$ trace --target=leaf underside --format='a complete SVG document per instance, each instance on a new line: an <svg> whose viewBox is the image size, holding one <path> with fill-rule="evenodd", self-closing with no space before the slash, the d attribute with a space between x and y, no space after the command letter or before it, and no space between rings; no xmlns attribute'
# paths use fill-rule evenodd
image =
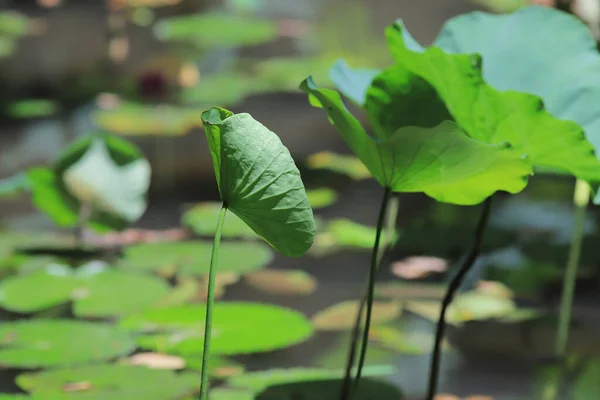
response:
<svg viewBox="0 0 600 400"><path fill-rule="evenodd" d="M315 224L313 215L299 171L286 147L282 144L278 136L248 114L235 114L217 107L203 113L203 119L221 196L227 207L279 252L284 255L293 257L301 255L311 247L315 233Z"/></svg>

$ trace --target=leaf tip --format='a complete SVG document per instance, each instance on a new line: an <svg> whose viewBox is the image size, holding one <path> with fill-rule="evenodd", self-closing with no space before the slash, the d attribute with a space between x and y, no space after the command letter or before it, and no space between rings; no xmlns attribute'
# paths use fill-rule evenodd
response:
<svg viewBox="0 0 600 400"><path fill-rule="evenodd" d="M213 107L203 112L201 116L203 124L213 125L217 125L221 123L226 119L234 115L234 113L228 110L218 107Z"/></svg>

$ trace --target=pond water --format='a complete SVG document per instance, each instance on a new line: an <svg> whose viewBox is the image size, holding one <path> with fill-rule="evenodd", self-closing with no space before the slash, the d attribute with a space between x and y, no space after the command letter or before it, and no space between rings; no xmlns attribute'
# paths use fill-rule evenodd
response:
<svg viewBox="0 0 600 400"><path fill-rule="evenodd" d="M526 191L514 199L503 196L496 198L482 256L462 290L471 290L480 279L505 278L522 282L531 275L517 273L528 265L545 263L560 270L566 261L573 212L571 205L572 181L555 177L536 177ZM554 324L501 324L493 322L474 322L450 330L448 351L443 356L440 390L462 396L482 394L497 400L531 399L537 368L552 351ZM96 17L105 10L95 2L70 2L66 7L49 11L21 5L30 16L47 18L49 37L27 41L12 60L2 67L2 83L13 92L34 93L30 81L49 92L69 89L55 84L70 73L95 73L89 65L104 54L105 19ZM135 227L145 229L165 229L179 226L182 205L218 199L208 152L202 135L196 131L181 137L138 137L134 139L148 155L155 171L149 209ZM478 207L459 207L437 204L421 195L401 195L397 224L401 234L398 244L384 260L379 283L400 282L391 272L393 262L413 256L432 256L446 259L451 266L457 265L470 244L479 211ZM292 308L311 316L333 304L357 298L364 289L369 252L354 249L320 257L306 256L296 260L276 256L269 266L278 269L299 269L310 273L318 282L317 290L308 296L279 296L263 294L242 282L229 286L223 299L268 302ZM382 36L383 27L401 16L415 37L424 43L431 42L444 20L473 8L461 1L384 0L360 2L348 22L340 18L348 2L330 0L321 4L308 0L295 7L296 19L322 19L319 27L333 36L327 39L347 51L359 33L333 35L329 17L337 27L361 22L361 12L371 26L369 35ZM90 114L96 101L91 96L85 101L73 103L59 118L43 118L32 121L12 121L0 126L0 177L10 176L18 170L54 160L64 145L93 126ZM334 131L307 103L305 96L294 93L256 94L237 104L236 110L249 112L280 135L298 161L320 150L347 152ZM433 323L416 313L407 311L391 325L402 335L400 347L414 351L395 351L374 342L368 360L370 364L393 364L399 372L386 378L403 389L410 399L418 399L426 387L430 349L433 339ZM573 353L600 356L595 339L600 328L597 289L600 255L593 243L598 240L598 214L590 210L585 226L586 238L582 264L586 273L577 294L574 316L580 324L573 332L571 341ZM375 223L381 190L373 181L356 182L342 176L302 169L307 188L330 187L339 194L337 203L317 212L322 219L345 218L371 226ZM349 336L340 333L320 332L304 343L283 350L238 358L251 370L298 366L341 367ZM35 212L24 196L4 201L0 217L7 230L31 231L53 229L49 221ZM561 276L550 276L541 287L524 284L519 303L553 312L557 309ZM163 46L150 39L147 28L132 29L131 42L132 57L119 73L134 75L154 52L161 53ZM214 52L226 62L228 58L240 55L255 57L291 52L289 42L280 41L274 45L233 52ZM16 392L13 370L1 373L0 392ZM445 283L454 271L452 267L445 273L425 280L430 283ZM301 45L292 52L306 51Z"/></svg>

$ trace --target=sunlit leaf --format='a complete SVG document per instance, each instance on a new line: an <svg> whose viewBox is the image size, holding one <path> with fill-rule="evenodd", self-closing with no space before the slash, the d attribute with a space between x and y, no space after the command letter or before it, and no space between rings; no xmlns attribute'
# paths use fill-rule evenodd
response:
<svg viewBox="0 0 600 400"><path fill-rule="evenodd" d="M145 159L141 158L126 165L120 166L112 159L108 148L104 141L99 139L92 142L83 156L64 170L62 178L66 188L80 203L94 207L103 212L120 217L129 222L134 222L140 218L146 209L146 201L145 196L150 184L150 163Z"/></svg>
<svg viewBox="0 0 600 400"><path fill-rule="evenodd" d="M208 275L212 244L208 242L194 241L187 242L169 242L140 244L128 247L125 251L123 259L119 261L118 265L125 270L150 271L158 271L165 268L170 268L179 273L199 276ZM273 257L273 252L269 247L260 243L228 242L222 242L220 246L219 273L232 272L243 273L259 269L269 264Z"/></svg>
<svg viewBox="0 0 600 400"><path fill-rule="evenodd" d="M282 144L278 136L248 114L234 114L224 109L212 108L202 114L221 198L230 210L244 221L259 235L279 252L286 256L298 257L310 248L313 242L316 228L313 215L299 171L286 147Z"/></svg>
<svg viewBox="0 0 600 400"><path fill-rule="evenodd" d="M127 314L141 311L152 306L155 302L167 293L169 289L167 283L151 276L107 269L100 263L91 263L75 270L63 265L53 264L42 270L27 274L17 275L4 279L0 285L0 306L9 310L24 313L29 313L42 310L71 301L76 315L88 317L96 317Z"/></svg>
<svg viewBox="0 0 600 400"><path fill-rule="evenodd" d="M161 20L155 27L155 33L160 40L176 40L192 42L201 47L230 47L254 45L269 42L277 37L277 26L273 21L247 18L236 15L215 12L173 17Z"/></svg>
<svg viewBox="0 0 600 400"><path fill-rule="evenodd" d="M228 355L269 351L287 347L302 342L312 335L312 325L303 315L293 310L265 304L233 302L219 302L215 304L212 328L214 333L211 344L211 355ZM141 331L150 333L138 337L138 345L146 349L182 355L201 355L203 346L204 320L206 309L204 304L184 306L152 310L138 315L124 318L120 323L124 328L135 331Z"/></svg>
<svg viewBox="0 0 600 400"><path fill-rule="evenodd" d="M409 35L402 23L398 22L387 29L386 33L391 51L397 63L423 78L433 86L458 124L473 138L488 143L507 141L519 151L529 156L534 165L570 172L579 178L592 181L600 180L600 163L594 154L594 148L586 139L582 128L574 122L589 123L592 109L575 105L573 96L589 92L589 85L597 78L588 76L587 81L580 80L589 66L589 56L595 53L595 42L584 25L558 11L543 7L528 7L518 11L510 17L487 15L483 13L462 17L450 23L434 45L453 51L482 53L485 63L485 73L482 67L482 57L478 54L447 54L437 46L416 51L405 44ZM508 31L514 40L499 41L497 34ZM562 110L584 110L586 120L581 119L583 114L567 114ZM551 32L569 32L567 36L562 34L553 38L545 33L552 26ZM560 60L569 60L569 66L577 65L580 70L573 70ZM497 89L512 91L500 92L484 82L484 78ZM587 95L578 99L587 104L590 100ZM556 89L567 83L568 89ZM506 45L516 41L520 46ZM600 65L600 57L596 56L596 64ZM550 112L545 109L544 102L548 104ZM573 83L572 76L579 78ZM548 92L541 87L550 87ZM577 57L585 61L578 62Z"/></svg>
<svg viewBox="0 0 600 400"><path fill-rule="evenodd" d="M351 329L354 325L358 312L359 302L352 300L336 304L320 311L312 317L312 322L318 330L330 331ZM376 302L373 303L372 316L372 321L373 325L382 324L397 318L402 313L402 307L400 303L392 302Z"/></svg>
<svg viewBox="0 0 600 400"><path fill-rule="evenodd" d="M256 393L260 392L271 386L288 383L299 383L309 381L340 379L344 376L342 370L320 368L289 368L287 369L271 369L264 371L254 371L230 378L227 383L232 387L248 389ZM395 370L394 366L380 365L373 366L369 365L364 368L364 376L380 376L393 374Z"/></svg>
<svg viewBox="0 0 600 400"><path fill-rule="evenodd" d="M221 203L215 202L204 202L196 205L184 212L181 219L182 224L192 229L197 235L206 236L214 236L216 232L217 221L221 207ZM222 231L222 236L225 237L255 239L259 237L248 225L235 214L231 214L226 217Z"/></svg>
<svg viewBox="0 0 600 400"><path fill-rule="evenodd" d="M148 105L139 103L125 102L115 108L106 110L98 110L93 115L95 123L101 128L110 132L121 135L142 136L155 136L159 135L174 136L184 135L194 128L198 128L202 126L202 122L198 110L189 108L176 107L171 105Z"/></svg>
<svg viewBox="0 0 600 400"><path fill-rule="evenodd" d="M307 194L310 205L314 209L324 208L330 206L336 202L338 197L336 192L331 189L327 188L321 188L317 189L307 190Z"/></svg>
<svg viewBox="0 0 600 400"><path fill-rule="evenodd" d="M439 201L465 205L476 204L500 189L515 194L523 189L531 172L531 167L528 161L510 148L507 143L492 145L471 139L453 122L445 120L433 127L420 127L412 125L393 127L388 124L396 121L376 121L380 129L377 139L367 134L357 119L348 112L338 92L327 89L318 89L310 78L301 83L301 89L307 93L313 105L324 109L330 120L337 128L350 148L361 160L381 185L398 192L424 192ZM404 90L397 85L406 85L401 80L391 80L387 82L397 90ZM379 104L379 110L389 109L389 115L393 117L392 103ZM389 100L396 102L399 97L393 96ZM432 113L437 113L435 106Z"/></svg>
<svg viewBox="0 0 600 400"><path fill-rule="evenodd" d="M371 249L375 240L376 230L375 226L367 226L348 219L334 219L329 221L326 226L325 231L332 239L334 244L343 248L350 248ZM393 238L388 237L388 236L385 232L383 235L383 239L386 244L394 241L397 239L397 235Z"/></svg>
<svg viewBox="0 0 600 400"><path fill-rule="evenodd" d="M52 168L33 168L28 171L28 179L32 194L32 200L35 206L52 219L55 224L62 227L74 227L78 222L81 209L81 204L77 198L69 192L62 178L64 173L83 158L94 144L96 145L95 155L100 149L98 144L99 140L106 146L102 151L106 156L106 150L110 156L110 160L100 163L98 158L94 161L95 156L91 159L87 157L87 168L93 167L92 172L85 180L90 179L83 185L88 185L92 188L110 188L110 193L97 193L96 203L102 207L93 207L91 214L88 219L88 226L100 231L108 229L121 230L132 222L118 214L101 211L105 208L125 213L130 217L140 212L141 202L145 203L144 199L140 200L138 197L149 182L149 172L139 160L144 160L143 155L137 147L125 140L104 134L92 134L77 140L65 149ZM127 180L127 184L135 184L131 187L124 187L124 182L110 181L106 183L106 177L97 168L101 169L108 166L114 170L123 167L129 167L130 175ZM81 177L88 174L76 174L74 176ZM122 194L123 198L118 197L117 193ZM131 165L138 165L133 170ZM81 172L76 169L70 172ZM79 195L84 195L83 190Z"/></svg>
<svg viewBox="0 0 600 400"><path fill-rule="evenodd" d="M11 103L8 107L7 111L10 116L16 118L34 118L51 116L59 110L59 106L54 100L38 99L31 99L29 100L23 100Z"/></svg>
<svg viewBox="0 0 600 400"><path fill-rule="evenodd" d="M22 374L17 377L17 384L22 388L34 394L58 400L82 399L87 400L113 399L117 400L138 399L147 399L160 400L168 398L180 398L188 394L192 394L198 390L198 374L190 373L174 373L173 371L122 365L97 365L72 368L57 369L33 373ZM81 390L66 391L65 387L73 386L73 383L85 383Z"/></svg>
<svg viewBox="0 0 600 400"><path fill-rule="evenodd" d="M354 156L343 155L327 152L319 152L308 157L306 161L308 167L314 169L323 169L346 175L356 180L360 180L370 178L371 176L370 172L360 160L360 159Z"/></svg>
<svg viewBox="0 0 600 400"><path fill-rule="evenodd" d="M45 319L38 320L26 320L14 322L5 322L0 327L0 358L2 366L7 367L30 368L70 365L110 359L130 352L136 347L133 339L129 334L114 326L106 324L76 321Z"/></svg>
<svg viewBox="0 0 600 400"><path fill-rule="evenodd" d="M308 295L316 291L317 283L316 279L307 273L301 270L279 270L267 269L246 274L244 278L246 283L255 289L268 294L279 295Z"/></svg>
<svg viewBox="0 0 600 400"><path fill-rule="evenodd" d="M185 103L202 105L211 104L216 104L223 107L237 104L246 96L255 90L255 81L251 77L242 75L238 73L219 73L206 76L201 78L197 85L183 89L180 95L181 101Z"/></svg>

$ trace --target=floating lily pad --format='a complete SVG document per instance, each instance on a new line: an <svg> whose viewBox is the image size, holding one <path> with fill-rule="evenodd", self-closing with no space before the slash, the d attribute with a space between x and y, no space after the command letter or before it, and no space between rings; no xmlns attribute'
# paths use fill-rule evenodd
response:
<svg viewBox="0 0 600 400"><path fill-rule="evenodd" d="M99 110L94 113L94 121L100 128L116 134L130 136L180 136L186 134L191 130L202 126L202 122L198 110L167 105L150 105L138 103L126 102L113 109L105 110Z"/></svg>
<svg viewBox="0 0 600 400"><path fill-rule="evenodd" d="M132 337L126 332L114 326L101 323L46 319L12 322L5 322L0 327L0 364L4 367L27 368L52 367L86 363L114 358L128 353L135 349L135 344Z"/></svg>
<svg viewBox="0 0 600 400"><path fill-rule="evenodd" d="M57 369L35 373L27 373L18 376L16 380L19 386L35 395L47 396L57 400L68 399L100 400L108 398L118 400L141 399L149 399L161 400L169 398L178 398L196 392L198 388L199 376L193 373L176 373L172 371L122 365L97 365L72 368Z"/></svg>
<svg viewBox="0 0 600 400"><path fill-rule="evenodd" d="M157 369L178 370L182 369L186 366L186 362L182 357L154 352L146 352L144 353L137 353L131 356L124 361L125 364L138 366L142 366L153 369Z"/></svg>
<svg viewBox="0 0 600 400"><path fill-rule="evenodd" d="M180 96L182 102L188 104L196 104L200 105L213 104L224 107L237 104L255 90L255 81L252 77L243 75L238 73L219 73L200 78L199 84L182 90Z"/></svg>
<svg viewBox="0 0 600 400"><path fill-rule="evenodd" d="M29 100L23 100L11 103L8 107L7 111L10 116L16 118L34 118L45 117L53 115L59 110L59 106L57 102L53 100L41 99L31 99Z"/></svg>
<svg viewBox="0 0 600 400"><path fill-rule="evenodd" d="M321 368L289 368L287 369L271 369L264 371L254 371L230 378L227 382L228 386L236 388L244 388L256 393L260 392L271 386L290 383L298 383L310 381L341 379L345 373L341 370ZM369 365L364 368L363 376L381 376L393 374L396 370L393 366L383 365L379 365L373 366Z"/></svg>
<svg viewBox="0 0 600 400"><path fill-rule="evenodd" d="M274 21L264 20L229 14L215 12L173 17L161 20L155 27L156 36L162 40L175 40L191 42L201 47L237 47L261 44L271 41L277 37L277 27Z"/></svg>
<svg viewBox="0 0 600 400"><path fill-rule="evenodd" d="M402 300L409 299L424 299L441 300L443 298L446 291L446 284L432 284L409 282L383 282L385 283L380 283L375 286L375 292L376 296L386 298Z"/></svg>
<svg viewBox="0 0 600 400"><path fill-rule="evenodd" d="M296 311L267 304L232 302L219 302L214 305L213 334L211 345L211 355L229 355L270 351L290 346L302 342L312 335L312 325L303 315ZM202 353L204 329L204 320L206 309L205 304L200 304L152 310L139 315L127 317L121 321L121 327L136 331L144 331L149 333L138 338L138 345L145 349L184 355L198 355Z"/></svg>
<svg viewBox="0 0 600 400"><path fill-rule="evenodd" d="M269 387L256 396L256 400L271 400L290 399L296 396L305 400L334 400L339 394L341 380L338 379L334 380L326 380L310 381L281 384ZM363 378L354 392L353 398L357 400L400 400L404 398L401 392L393 385L389 383L368 378Z"/></svg>
<svg viewBox="0 0 600 400"><path fill-rule="evenodd" d="M82 201L91 202L92 210L88 220L88 226L100 230L112 229L122 230L142 214L146 206L144 195L150 180L150 166L136 146L122 139L104 134L92 134L77 140L62 153L53 168L31 168L28 173L28 180L32 190L32 202L59 226L72 227L78 224Z"/></svg>
<svg viewBox="0 0 600 400"><path fill-rule="evenodd" d="M368 226L354 222L348 219L335 219L328 222L326 230L333 238L336 245L343 247L369 249L371 249L375 240L376 228L372 226ZM383 237L384 242L387 243L393 238L389 238L384 232Z"/></svg>
<svg viewBox="0 0 600 400"><path fill-rule="evenodd" d="M222 357L210 356L208 367L210 376L215 378L222 379L230 378L236 376L242 375L245 371L245 366L241 363ZM194 355L184 357L186 364L186 368L201 371L202 369L202 360L200 356L192 356Z"/></svg>
<svg viewBox="0 0 600 400"><path fill-rule="evenodd" d="M327 188L320 188L318 189L307 190L307 194L308 198L310 204L313 209L318 209L327 207L335 203L338 197L336 192L331 189Z"/></svg>
<svg viewBox="0 0 600 400"><path fill-rule="evenodd" d="M17 312L28 313L40 311L72 300L75 315L89 317L101 317L127 314L141 311L150 307L169 291L169 287L166 282L151 276L107 269L102 263L91 263L76 270L57 264L51 265L40 271L6 278L0 285L0 306L6 309ZM29 293L25 297L22 293Z"/></svg>
<svg viewBox="0 0 600 400"><path fill-rule="evenodd" d="M356 320L360 302L353 300L336 304L325 309L319 312L313 316L312 321L317 329L325 331L346 330L352 328ZM372 321L373 325L383 324L395 319L402 313L402 307L400 303L392 302L383 302L377 301L373 303L372 313Z"/></svg>
<svg viewBox="0 0 600 400"><path fill-rule="evenodd" d="M182 224L192 229L194 233L203 236L215 236L217 223L222 204L219 202L204 202L198 204L186 211L183 215L181 220ZM222 231L222 237L259 239L259 237L251 228L236 215L232 213L226 217Z"/></svg>
<svg viewBox="0 0 600 400"><path fill-rule="evenodd" d="M28 33L30 26L31 20L26 16L18 12L12 11L2 11L0 14L0 34L3 35L14 38L23 36Z"/></svg>
<svg viewBox="0 0 600 400"><path fill-rule="evenodd" d="M257 80L255 90L259 90L264 92L275 91L297 91L298 83L308 75L311 74L317 79L325 84L329 83L328 70L333 60L329 57L275 57L261 61L254 66L255 79Z"/></svg>
<svg viewBox="0 0 600 400"><path fill-rule="evenodd" d="M209 271L210 256L212 251L212 243L196 241L188 242L167 242L135 245L125 249L124 258L117 264L125 270L148 271L158 271L164 269L172 270L180 273L197 276L207 275ZM259 243L229 242L221 242L220 251L218 273L230 272L243 273L259 269L270 263L273 257L273 253L269 246Z"/></svg>
<svg viewBox="0 0 600 400"><path fill-rule="evenodd" d="M255 289L265 293L276 295L308 295L316 291L317 283L316 279L309 274L301 270L278 270L268 269L250 273L245 275L245 281Z"/></svg>
<svg viewBox="0 0 600 400"><path fill-rule="evenodd" d="M371 178L371 174L359 158L351 155L340 155L329 152L319 152L308 157L306 161L308 167L314 169L323 169L346 175L356 180L361 180Z"/></svg>

